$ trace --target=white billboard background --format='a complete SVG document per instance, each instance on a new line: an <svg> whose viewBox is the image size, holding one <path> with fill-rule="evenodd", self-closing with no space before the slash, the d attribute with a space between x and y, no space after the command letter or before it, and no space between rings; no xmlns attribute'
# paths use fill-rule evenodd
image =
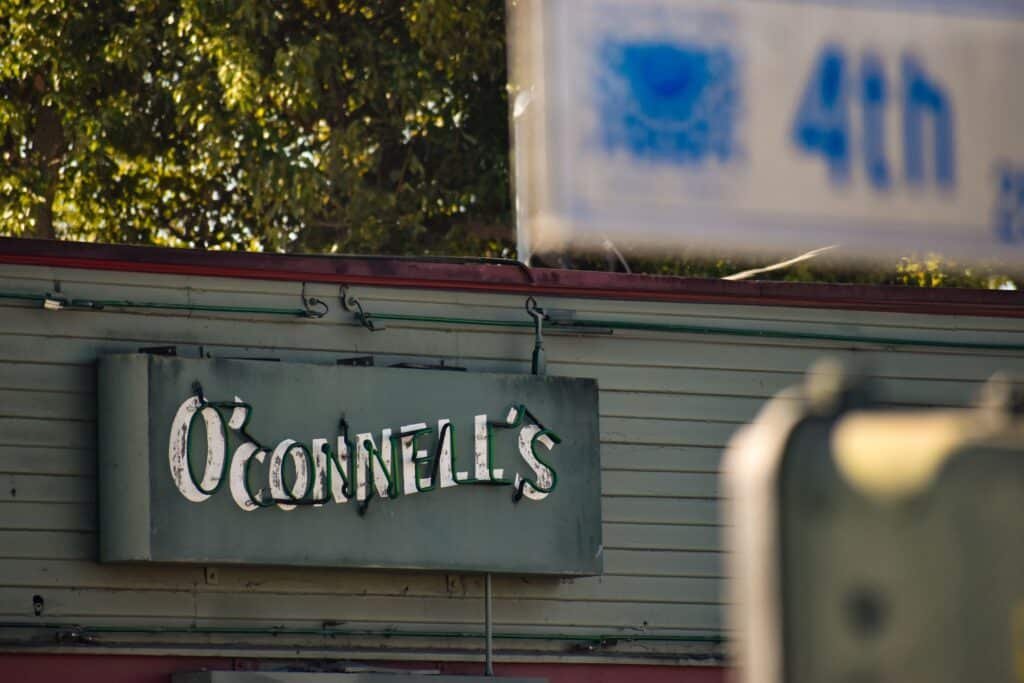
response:
<svg viewBox="0 0 1024 683"><path fill-rule="evenodd" d="M663 0L544 0L520 3L515 21L513 77L517 191L521 252L599 245L607 238L622 246L683 247L755 252L813 248L839 243L846 254L896 256L905 251L936 251L961 260L994 259L1024 264L1024 2L893 0L887 3Z"/></svg>

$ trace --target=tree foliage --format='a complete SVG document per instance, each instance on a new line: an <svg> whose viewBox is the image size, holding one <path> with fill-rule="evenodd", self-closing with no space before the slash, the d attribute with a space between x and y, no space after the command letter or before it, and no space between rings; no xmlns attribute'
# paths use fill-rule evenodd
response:
<svg viewBox="0 0 1024 683"><path fill-rule="evenodd" d="M0 0L0 234L52 236L101 241L280 251L425 253L455 251L486 254L509 244L508 143L503 0Z"/></svg>
<svg viewBox="0 0 1024 683"><path fill-rule="evenodd" d="M902 257L894 264L853 259L840 248L833 252L775 270L762 271L749 279L765 281L848 283L879 285L896 285L927 288L944 287L996 289L1016 289L1024 280L1024 274L997 263L966 265L934 253ZM584 269L601 269L683 277L722 278L792 259L793 253L763 253L758 256L744 255L710 255L707 251L667 250L655 258L648 252L622 247L599 254L549 255L543 265Z"/></svg>
<svg viewBox="0 0 1024 683"><path fill-rule="evenodd" d="M225 249L342 253L510 255L515 251L510 207L504 0L0 0L0 234ZM817 259L758 278L942 286L998 287L1009 279L1000 269L969 269L933 255L903 259L891 268L857 267L832 259ZM681 253L652 260L625 251L632 271L717 278L764 264L749 259ZM548 263L622 269L619 258L572 254L547 258Z"/></svg>

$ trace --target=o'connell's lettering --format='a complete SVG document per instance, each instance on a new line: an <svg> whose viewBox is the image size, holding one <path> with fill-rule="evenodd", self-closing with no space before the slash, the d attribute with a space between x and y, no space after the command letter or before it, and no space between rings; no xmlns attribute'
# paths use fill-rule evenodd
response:
<svg viewBox="0 0 1024 683"><path fill-rule="evenodd" d="M474 415L472 453L455 454L454 424L448 419L439 419L435 429L423 422L382 429L379 435L363 431L350 440L346 426L336 438L316 437L305 443L287 437L271 447L258 444L246 431L253 408L236 395L233 402L210 403L200 395L183 400L173 419L168 446L168 459L172 482L184 498L198 504L213 496L226 480L234 503L245 512L272 507L288 512L301 505L341 504L353 500L365 505L370 498L388 499L469 484L506 485L513 488L515 497L541 501L556 489L557 475L547 457L562 439L539 424L524 405L512 405L500 420L490 421L486 414ZM504 479L505 468L496 467L492 430L517 430L518 454L525 468L512 479ZM195 432L200 419L205 433L205 453L193 453L193 441L204 442ZM235 450L229 452L229 434L234 434Z"/></svg>

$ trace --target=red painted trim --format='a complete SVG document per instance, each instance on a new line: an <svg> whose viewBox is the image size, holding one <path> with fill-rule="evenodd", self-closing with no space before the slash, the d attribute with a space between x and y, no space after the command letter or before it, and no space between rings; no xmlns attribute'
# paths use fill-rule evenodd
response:
<svg viewBox="0 0 1024 683"><path fill-rule="evenodd" d="M0 671L3 680L20 683L51 683L57 681L73 681L77 683L168 683L174 672L219 671L257 671L263 668L282 669L298 662L233 658L149 656L86 654L0 654ZM555 664L497 663L495 667L496 676L545 678L551 683L674 683L725 683L727 670L720 667L703 667L602 664ZM456 675L482 675L482 664L478 662L407 662L375 663L381 666L398 669L429 669Z"/></svg>
<svg viewBox="0 0 1024 683"><path fill-rule="evenodd" d="M237 660L222 658L119 656L80 654L58 655L28 654L0 654L0 669L2 680L21 683L170 683L172 673L181 671L222 670L235 670Z"/></svg>
<svg viewBox="0 0 1024 683"><path fill-rule="evenodd" d="M0 263L152 273L412 288L475 291L629 300L825 308L929 314L1024 318L1024 292L1012 292L939 288L931 289L862 285L738 281L520 267L513 264L377 257L268 254L167 249L161 248L0 238Z"/></svg>

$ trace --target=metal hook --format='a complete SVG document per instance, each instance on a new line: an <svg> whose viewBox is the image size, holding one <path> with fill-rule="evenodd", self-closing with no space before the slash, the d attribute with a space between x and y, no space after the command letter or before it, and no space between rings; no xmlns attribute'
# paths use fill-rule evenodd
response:
<svg viewBox="0 0 1024 683"><path fill-rule="evenodd" d="M532 374L537 375L545 375L546 363L543 345L543 321L549 317L544 308L538 306L535 298L531 296L526 299L525 306L525 310L534 320L535 340L535 344L532 357Z"/></svg>
<svg viewBox="0 0 1024 683"><path fill-rule="evenodd" d="M201 383L196 379L192 384L192 391L194 395L198 398L201 404L205 406L207 403L203 390Z"/></svg>
<svg viewBox="0 0 1024 683"><path fill-rule="evenodd" d="M541 307L539 307L535 297L529 296L525 302L525 309L529 315L536 317L538 316L546 317L546 311Z"/></svg>
<svg viewBox="0 0 1024 683"><path fill-rule="evenodd" d="M370 318L370 315L366 313L358 299L353 295L348 294L348 285L342 285L340 289L340 296L341 304L344 310L353 314L357 322L367 329L373 332L385 329L385 328L376 326Z"/></svg>
<svg viewBox="0 0 1024 683"><path fill-rule="evenodd" d="M327 303L316 297L306 297L306 283L303 281L301 295L304 312L305 317L317 319L324 317L329 310Z"/></svg>

